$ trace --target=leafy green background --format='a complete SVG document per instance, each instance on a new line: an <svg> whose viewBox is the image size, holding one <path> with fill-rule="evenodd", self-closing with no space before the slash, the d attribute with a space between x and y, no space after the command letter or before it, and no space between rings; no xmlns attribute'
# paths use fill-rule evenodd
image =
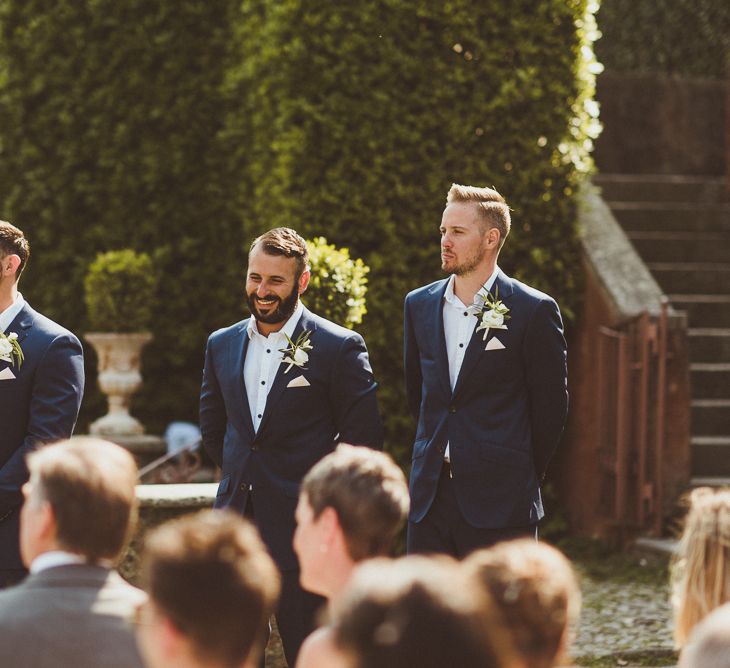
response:
<svg viewBox="0 0 730 668"><path fill-rule="evenodd" d="M405 460L414 428L406 413L402 385L402 301L409 290L440 278L438 228L447 190L452 182L497 186L513 207L513 230L499 262L506 271L556 296L569 320L575 316L580 286L574 189L590 168L591 139L598 131L593 91L594 2L583 0L446 0L363 0L353 3L313 0L180 1L144 0L0 0L0 215L26 230L35 251L21 288L36 307L77 332L87 331L81 288L85 269L97 252L126 246L151 253L161 278L151 343L144 355L145 384L133 408L150 430L159 432L170 419L195 419L203 349L207 333L240 318L246 247L255 234L279 224L294 227L307 238L321 236L370 266L366 316L358 329L366 337L378 380L389 448ZM98 395L90 382L83 421L102 412Z"/></svg>
<svg viewBox="0 0 730 668"><path fill-rule="evenodd" d="M602 37L596 44L597 55L608 71L623 72L653 72L671 75L722 78L726 75L730 53L730 3L726 0L602 0L597 18Z"/></svg>

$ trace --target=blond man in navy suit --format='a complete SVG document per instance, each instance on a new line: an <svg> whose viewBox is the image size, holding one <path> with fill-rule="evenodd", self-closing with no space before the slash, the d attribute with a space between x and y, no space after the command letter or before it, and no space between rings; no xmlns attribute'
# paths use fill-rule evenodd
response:
<svg viewBox="0 0 730 668"><path fill-rule="evenodd" d="M409 406L417 422L410 480L411 504L407 541L409 552L445 552L460 558L474 549L519 536L535 536L543 511L540 485L559 439L568 412L566 347L559 307L551 297L507 276L497 265L498 254L511 228L510 210L502 196L495 190L455 184L450 189L440 225L442 269L449 277L411 292L405 299L405 379Z"/></svg>

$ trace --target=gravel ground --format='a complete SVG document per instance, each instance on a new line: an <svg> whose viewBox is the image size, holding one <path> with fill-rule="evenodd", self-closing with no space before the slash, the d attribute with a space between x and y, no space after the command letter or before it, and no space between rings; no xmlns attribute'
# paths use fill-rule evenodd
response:
<svg viewBox="0 0 730 668"><path fill-rule="evenodd" d="M672 649L671 611L668 586L648 583L635 584L609 581L596 581L584 573L581 578L583 597L583 611L576 642L575 656L599 656L619 651L634 651L650 649Z"/></svg>

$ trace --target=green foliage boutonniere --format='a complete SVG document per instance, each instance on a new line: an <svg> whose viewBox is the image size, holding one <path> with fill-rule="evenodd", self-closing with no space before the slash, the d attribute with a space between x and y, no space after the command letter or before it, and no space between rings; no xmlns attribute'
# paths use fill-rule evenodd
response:
<svg viewBox="0 0 730 668"><path fill-rule="evenodd" d="M475 300L474 307L477 312L477 317L481 320L476 331L484 330L483 340L486 340L490 328L507 330L506 320L511 319L509 313L510 309L498 298L498 289L495 287L495 294L494 298L488 291L482 291L475 296Z"/></svg>
<svg viewBox="0 0 730 668"><path fill-rule="evenodd" d="M19 369L25 359L19 342L17 333L11 332L6 335L0 332L0 360L15 364Z"/></svg>
<svg viewBox="0 0 730 668"><path fill-rule="evenodd" d="M285 334L289 345L288 347L280 350L283 354L282 364L288 365L284 372L286 374L291 370L292 366L296 366L302 369L306 369L306 364L309 358L308 351L312 350L313 347L309 340L311 335L311 331L305 330L298 336L295 342L289 336Z"/></svg>

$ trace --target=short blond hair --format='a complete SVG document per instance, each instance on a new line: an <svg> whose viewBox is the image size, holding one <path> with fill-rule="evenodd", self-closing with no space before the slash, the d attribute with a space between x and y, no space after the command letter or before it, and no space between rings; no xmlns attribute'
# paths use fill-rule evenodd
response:
<svg viewBox="0 0 730 668"><path fill-rule="evenodd" d="M715 490L704 487L693 490L689 498L689 508L677 555L672 564L673 601L675 613L674 626L674 637L679 648L684 645L693 627L710 612L730 600L730 489Z"/></svg>
<svg viewBox="0 0 730 668"><path fill-rule="evenodd" d="M82 555L91 563L104 559L116 559L124 548L136 524L137 506L135 491L137 479L137 467L130 453L116 444L95 438L75 438L42 447L29 455L27 460L33 496L50 504L56 523L56 540L63 549Z"/></svg>
<svg viewBox="0 0 730 668"><path fill-rule="evenodd" d="M511 220L509 207L504 198L498 191L492 188L470 186L453 183L447 195L447 206L456 203L475 203L483 233L495 227L500 233L500 248L511 230Z"/></svg>
<svg viewBox="0 0 730 668"><path fill-rule="evenodd" d="M544 543L539 543L533 539L520 539L498 544L491 548L478 551L469 556L463 564L468 576L480 584L490 595L501 614L506 628L513 638L515 651L525 659L526 664L535 668L549 668L558 664L561 659L569 626L576 623L580 609L580 590L571 564L560 551Z"/></svg>

